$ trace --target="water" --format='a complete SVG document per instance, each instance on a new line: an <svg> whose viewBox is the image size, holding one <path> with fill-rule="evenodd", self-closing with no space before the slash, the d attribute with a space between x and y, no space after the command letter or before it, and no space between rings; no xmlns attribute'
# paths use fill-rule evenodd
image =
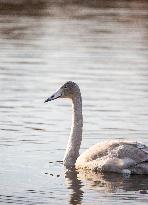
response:
<svg viewBox="0 0 148 205"><path fill-rule="evenodd" d="M5 5L1 3L0 16L0 117L0 204L8 204L90 204L147 204L148 196L143 190L148 190L148 177L136 176L128 178L112 174L94 176L79 174L74 171L67 171L60 162L63 157L70 130L71 120L71 106L69 101L61 100L46 104L42 103L49 96L64 82L68 80L76 81L80 85L83 98L84 132L81 152L92 145L105 139L129 139L141 141L148 144L148 60L148 1L121 1L117 1L101 1L61 2L57 3L46 1L35 4Z"/></svg>

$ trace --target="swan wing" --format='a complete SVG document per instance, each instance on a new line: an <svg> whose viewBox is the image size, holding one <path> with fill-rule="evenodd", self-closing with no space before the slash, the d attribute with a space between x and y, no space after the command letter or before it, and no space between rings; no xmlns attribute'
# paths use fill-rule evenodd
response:
<svg viewBox="0 0 148 205"><path fill-rule="evenodd" d="M122 170L131 168L136 166L144 162L148 162L148 151L148 147L142 143L129 141L112 140L110 141L101 143L94 145L87 150L77 159L76 163L76 167L78 168L89 169L97 171L97 170L115 172L122 172ZM146 166L148 166L148 163L147 164Z"/></svg>

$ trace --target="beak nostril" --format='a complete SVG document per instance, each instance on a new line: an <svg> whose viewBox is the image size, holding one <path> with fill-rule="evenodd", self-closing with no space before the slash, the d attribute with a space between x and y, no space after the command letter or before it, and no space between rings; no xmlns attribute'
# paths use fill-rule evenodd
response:
<svg viewBox="0 0 148 205"><path fill-rule="evenodd" d="M50 97L53 98L55 96L53 95Z"/></svg>

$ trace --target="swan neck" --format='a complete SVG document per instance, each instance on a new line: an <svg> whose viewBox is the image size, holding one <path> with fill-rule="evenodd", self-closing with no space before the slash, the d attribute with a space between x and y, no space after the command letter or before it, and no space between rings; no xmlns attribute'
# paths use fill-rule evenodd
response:
<svg viewBox="0 0 148 205"><path fill-rule="evenodd" d="M72 122L71 131L67 146L64 159L64 165L68 167L70 167L74 166L77 159L79 155L79 151L82 139L82 131L83 123L82 106L82 101L81 94L80 92L72 98L72 111L73 113L72 118Z"/></svg>
<svg viewBox="0 0 148 205"><path fill-rule="evenodd" d="M73 108L72 112L73 110L73 116L72 121L74 126L73 127L73 128L77 128L77 125L81 123L83 119L82 118L82 100L80 95L79 98L76 98L76 97L72 99L72 110Z"/></svg>

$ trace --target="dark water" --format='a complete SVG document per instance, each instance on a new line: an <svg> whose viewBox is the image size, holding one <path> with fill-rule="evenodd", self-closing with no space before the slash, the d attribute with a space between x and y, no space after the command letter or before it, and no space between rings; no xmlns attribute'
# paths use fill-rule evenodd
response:
<svg viewBox="0 0 148 205"><path fill-rule="evenodd" d="M1 3L0 8L0 204L8 204L90 204L147 204L148 196L143 190L148 190L148 177L136 176L128 178L112 174L108 175L101 175L79 174L74 171L66 171L60 162L63 158L70 130L71 120L71 112L70 101L60 100L44 105L44 100L64 82L68 80L76 81L81 87L83 99L84 130L81 151L98 142L109 139L129 139L141 141L148 144L148 2L135 0L125 1L58 1L54 2L44 1L31 3L27 0L23 5L19 2L16 6L12 0L9 4Z"/></svg>

